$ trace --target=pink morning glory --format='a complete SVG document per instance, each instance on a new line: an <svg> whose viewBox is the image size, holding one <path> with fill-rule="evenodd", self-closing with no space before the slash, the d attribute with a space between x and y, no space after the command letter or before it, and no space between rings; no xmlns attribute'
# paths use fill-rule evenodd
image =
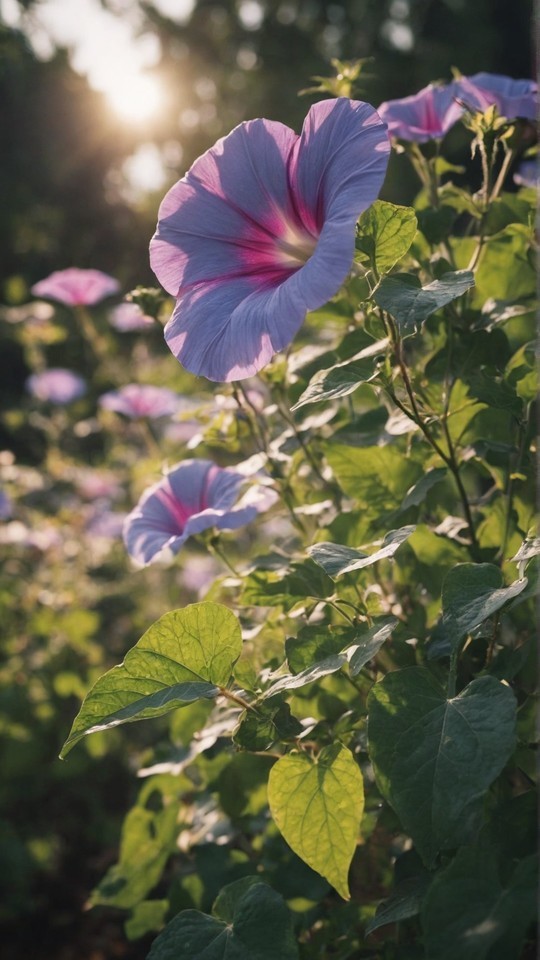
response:
<svg viewBox="0 0 540 960"><path fill-rule="evenodd" d="M34 295L59 302L69 306L90 306L119 291L120 285L116 279L98 270L90 269L69 268L64 270L54 272L44 279L35 284L31 289Z"/></svg>
<svg viewBox="0 0 540 960"><path fill-rule="evenodd" d="M99 399L100 405L105 409L119 413L131 419L137 419L146 417L155 418L171 415L178 411L182 403L182 399L179 395L168 389L150 385L130 384L104 394Z"/></svg>
<svg viewBox="0 0 540 960"><path fill-rule="evenodd" d="M385 125L370 104L341 98L319 102L310 109L300 137L282 123L261 119L242 123L195 162L184 178L173 186L161 204L157 229L150 246L151 265L162 286L178 300L174 312L164 331L170 350L187 369L217 382L251 377L292 340L308 312L322 305L335 294L347 276L353 260L355 227L359 215L376 199L385 175L390 146Z"/></svg>
<svg viewBox="0 0 540 960"><path fill-rule="evenodd" d="M470 77L464 77L457 81L462 91L460 95L467 105L476 110L484 112L491 106L495 105L500 115L509 119L524 118L532 121L536 120L538 108L538 84L525 78L517 80L501 75L480 72Z"/></svg>
<svg viewBox="0 0 540 960"><path fill-rule="evenodd" d="M109 315L109 320L112 326L119 332L134 332L147 329L154 326L155 322L152 317L145 315L139 306L134 303L125 302L120 304L111 311Z"/></svg>
<svg viewBox="0 0 540 960"><path fill-rule="evenodd" d="M146 491L135 508L126 518L123 534L127 550L137 563L145 565L161 557L177 553L188 537L212 527L223 529L235 529L253 520L259 512L268 508L275 499L274 491L261 487L252 487L239 499L246 478L231 468L221 468L208 460L187 460L175 465L166 476Z"/></svg>
<svg viewBox="0 0 540 960"><path fill-rule="evenodd" d="M26 381L26 387L29 393L38 400L56 405L63 405L68 404L86 394L86 383L83 378L67 369L61 368L51 368L32 375Z"/></svg>
<svg viewBox="0 0 540 960"><path fill-rule="evenodd" d="M431 84L421 90L416 94L403 98L386 101L378 107L379 114L387 124L389 133L394 137L408 141L422 142L443 137L446 133L459 119L464 111L464 107L457 102L456 98L460 96L459 85L455 82L447 85L439 85Z"/></svg>

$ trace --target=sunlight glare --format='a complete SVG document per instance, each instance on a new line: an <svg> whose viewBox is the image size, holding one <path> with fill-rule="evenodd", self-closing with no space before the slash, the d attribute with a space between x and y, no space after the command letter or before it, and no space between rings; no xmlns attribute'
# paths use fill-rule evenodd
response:
<svg viewBox="0 0 540 960"><path fill-rule="evenodd" d="M131 76L122 75L117 81L104 91L112 107L123 119L135 123L147 121L159 110L163 103L163 92L160 84L154 77L143 74L135 74Z"/></svg>

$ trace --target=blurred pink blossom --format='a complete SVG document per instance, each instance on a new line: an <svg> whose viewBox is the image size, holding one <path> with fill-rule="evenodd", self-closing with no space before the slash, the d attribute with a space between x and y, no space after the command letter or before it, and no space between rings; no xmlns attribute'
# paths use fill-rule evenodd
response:
<svg viewBox="0 0 540 960"><path fill-rule="evenodd" d="M120 286L117 280L101 271L90 269L69 268L61 271L56 271L34 285L31 289L32 293L36 296L54 300L69 306L93 305L105 298L119 291Z"/></svg>
<svg viewBox="0 0 540 960"><path fill-rule="evenodd" d="M42 372L31 375L26 382L26 388L31 395L39 400L57 405L64 405L72 402L85 394L87 389L85 380L80 376L65 368L51 368Z"/></svg>
<svg viewBox="0 0 540 960"><path fill-rule="evenodd" d="M155 325L153 318L143 313L140 307L134 303L125 302L120 304L109 313L109 321L114 328L119 332L133 332L150 328Z"/></svg>
<svg viewBox="0 0 540 960"><path fill-rule="evenodd" d="M182 399L179 395L168 389L150 385L129 384L116 390L105 393L99 399L99 403L104 409L119 413L131 419L138 419L144 417L157 418L170 415L177 412L182 403Z"/></svg>

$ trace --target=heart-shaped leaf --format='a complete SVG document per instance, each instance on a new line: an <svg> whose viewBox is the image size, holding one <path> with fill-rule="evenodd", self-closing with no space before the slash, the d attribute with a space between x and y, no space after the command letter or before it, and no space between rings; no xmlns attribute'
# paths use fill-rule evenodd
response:
<svg viewBox="0 0 540 960"><path fill-rule="evenodd" d="M375 302L394 317L403 336L411 336L431 314L459 297L474 285L474 274L467 269L446 273L440 278L423 287L411 275L397 275L384 278L374 295Z"/></svg>
<svg viewBox="0 0 540 960"><path fill-rule="evenodd" d="M210 602L202 602L166 614L153 624L134 647L128 652L122 664L115 667L98 680L85 699L61 754L62 758L85 735L123 723L157 716L202 697L214 697L230 679L232 668L242 649L241 629L238 620L226 606Z"/></svg>
<svg viewBox="0 0 540 960"><path fill-rule="evenodd" d="M290 914L282 897L267 885L251 878L244 878L223 889L214 906L214 911L219 916L210 916L195 910L183 910L168 924L154 942L147 960L298 960L298 950L294 939Z"/></svg>
<svg viewBox="0 0 540 960"><path fill-rule="evenodd" d="M475 679L457 696L449 700L438 683L426 668L415 667L390 673L373 687L368 700L368 723L369 747L379 789L401 819L404 828L411 836L426 865L431 866L438 852L446 846L466 841L474 827L480 802L486 790L503 768L513 750L515 741L516 701L511 689L490 676Z"/></svg>
<svg viewBox="0 0 540 960"><path fill-rule="evenodd" d="M364 806L364 796L362 776L351 752L339 743L323 749L315 762L306 754L289 754L278 761L271 770L268 786L268 798L272 815L280 831L291 848L313 869L327 879L344 899L349 899L348 871L356 845L359 826Z"/></svg>

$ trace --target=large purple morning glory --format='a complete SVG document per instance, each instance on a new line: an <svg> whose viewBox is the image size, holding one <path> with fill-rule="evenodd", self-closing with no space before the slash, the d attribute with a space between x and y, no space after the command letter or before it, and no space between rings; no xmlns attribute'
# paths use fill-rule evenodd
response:
<svg viewBox="0 0 540 960"><path fill-rule="evenodd" d="M152 385L129 384L116 390L105 393L99 399L100 405L105 409L119 413L131 419L147 418L157 418L171 415L178 411L182 403L182 398L171 390Z"/></svg>
<svg viewBox="0 0 540 960"><path fill-rule="evenodd" d="M98 270L90 269L68 268L61 271L54 272L44 279L35 284L31 289L34 295L57 301L69 306L87 306L92 305L119 291L120 285L116 279Z"/></svg>
<svg viewBox="0 0 540 960"><path fill-rule="evenodd" d="M379 114L387 124L389 133L394 137L408 141L425 142L432 139L442 138L446 133L459 119L464 111L464 107L458 103L456 98L460 96L459 85L455 82L447 85L430 84L414 95L384 102L378 108Z"/></svg>
<svg viewBox="0 0 540 960"><path fill-rule="evenodd" d="M245 477L232 468L221 468L208 460L186 460L173 467L165 477L146 491L135 508L125 519L123 535L128 552L137 563L145 565L161 557L177 553L187 538L212 527L223 529L235 529L253 520L259 512L268 508L275 499L274 491L261 487L251 487L239 501L241 490L246 481Z"/></svg>
<svg viewBox="0 0 540 960"><path fill-rule="evenodd" d="M385 174L390 146L385 125L370 104L341 98L319 102L310 109L300 137L281 123L260 119L242 123L195 162L184 178L171 188L160 207L158 227L150 246L151 265L163 287L178 300L164 333L170 349L187 369L215 381L242 379L254 374L291 341L308 312L324 304L336 293L346 277L353 261L355 226L359 215L377 198Z"/></svg>
<svg viewBox="0 0 540 960"><path fill-rule="evenodd" d="M29 393L38 400L56 405L65 405L70 403L84 395L87 389L85 380L77 374L65 368L52 368L32 375L26 381L26 387Z"/></svg>
<svg viewBox="0 0 540 960"><path fill-rule="evenodd" d="M469 106L478 111L485 112L490 106L495 105L500 115L509 119L524 118L532 121L536 120L538 109L538 86L536 82L526 79L517 80L501 75L480 72L470 77L463 77L458 82L462 89L461 97Z"/></svg>

